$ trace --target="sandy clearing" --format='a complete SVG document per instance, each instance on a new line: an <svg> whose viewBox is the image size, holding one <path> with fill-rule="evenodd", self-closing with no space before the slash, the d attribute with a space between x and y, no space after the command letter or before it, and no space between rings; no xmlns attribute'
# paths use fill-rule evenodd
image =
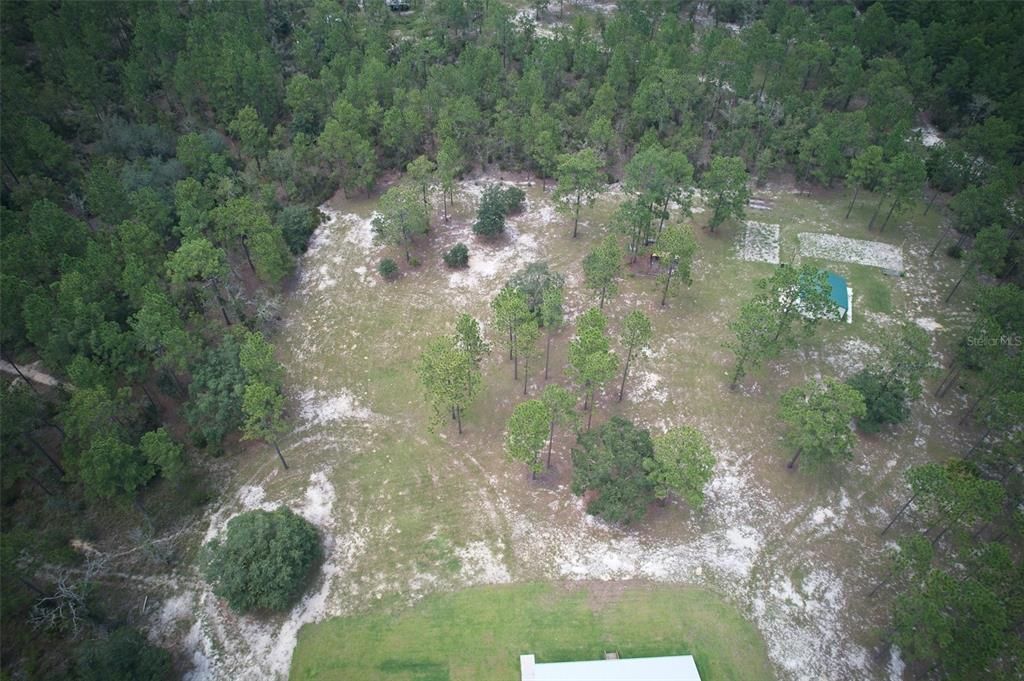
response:
<svg viewBox="0 0 1024 681"><path fill-rule="evenodd" d="M800 244L800 255L806 257L814 257L830 260L860 264L900 272L904 272L903 256L900 248L885 243L855 239L830 234L810 233L799 233L798 237Z"/></svg>

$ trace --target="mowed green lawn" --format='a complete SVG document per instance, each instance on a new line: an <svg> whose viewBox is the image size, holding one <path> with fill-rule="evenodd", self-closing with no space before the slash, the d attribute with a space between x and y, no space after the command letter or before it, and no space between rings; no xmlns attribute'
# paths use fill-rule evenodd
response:
<svg viewBox="0 0 1024 681"><path fill-rule="evenodd" d="M519 681L519 654L534 653L539 663L602 658L605 651L618 651L622 657L693 654L703 681L766 681L773 678L761 635L733 608L713 593L702 589L641 584L585 583L567 585L533 584L479 587L428 597L412 608L335 619L302 628L292 661L291 681Z"/></svg>

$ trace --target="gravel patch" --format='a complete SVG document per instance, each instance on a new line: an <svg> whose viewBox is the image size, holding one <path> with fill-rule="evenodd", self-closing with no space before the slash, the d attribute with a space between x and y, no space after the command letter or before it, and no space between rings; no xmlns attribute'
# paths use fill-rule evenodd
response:
<svg viewBox="0 0 1024 681"><path fill-rule="evenodd" d="M780 264L780 226L776 224L764 223L753 221L746 221L742 237L738 249L738 257L742 260L753 262L764 262L774 264Z"/></svg>
<svg viewBox="0 0 1024 681"><path fill-rule="evenodd" d="M806 257L814 257L830 260L860 264L898 272L904 272L902 252L900 248L886 243L854 239L834 235L815 233L800 233L798 236L800 244L800 255Z"/></svg>

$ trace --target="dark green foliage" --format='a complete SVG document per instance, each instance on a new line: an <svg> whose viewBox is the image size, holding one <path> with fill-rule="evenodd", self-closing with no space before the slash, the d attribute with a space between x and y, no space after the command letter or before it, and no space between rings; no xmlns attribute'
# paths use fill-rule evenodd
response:
<svg viewBox="0 0 1024 681"><path fill-rule="evenodd" d="M397 263L392 258L385 258L380 261L377 268L379 274L384 278L390 280L397 277L399 270Z"/></svg>
<svg viewBox="0 0 1024 681"><path fill-rule="evenodd" d="M473 226L473 232L479 236L490 238L496 237L504 232L507 209L504 190L498 185L490 185L484 190L478 210L477 219Z"/></svg>
<svg viewBox="0 0 1024 681"><path fill-rule="evenodd" d="M170 654L164 649L151 645L139 631L124 627L115 630L104 639L86 641L79 646L76 663L77 678L81 681L164 681L173 678L173 670Z"/></svg>
<svg viewBox="0 0 1024 681"><path fill-rule="evenodd" d="M906 386L900 381L889 381L880 373L866 368L845 381L863 396L866 408L866 415L858 420L859 429L867 433L877 433L886 425L901 423L907 419L910 413L907 403L908 396Z"/></svg>
<svg viewBox="0 0 1024 681"><path fill-rule="evenodd" d="M443 260L448 268L462 268L468 266L469 254L468 247L462 242L456 244L450 249L443 254Z"/></svg>
<svg viewBox="0 0 1024 681"><path fill-rule="evenodd" d="M281 232L290 252L294 255L303 254L307 249L310 237L320 224L322 219L322 214L318 209L302 204L294 204L283 208L276 218L276 223Z"/></svg>
<svg viewBox="0 0 1024 681"><path fill-rule="evenodd" d="M639 519L645 514L647 506L654 498L654 487L648 476L643 462L654 457L654 448L649 432L620 417L616 416L599 428L582 434L572 452L573 469L572 492L579 495L592 490L597 493L587 506L588 512L611 522L628 523Z"/></svg>
<svg viewBox="0 0 1024 681"><path fill-rule="evenodd" d="M508 286L521 292L525 297L528 308L535 313L539 311L545 291L563 288L565 279L562 274L551 270L547 262L543 261L530 263L525 267L513 273L508 282Z"/></svg>
<svg viewBox="0 0 1024 681"><path fill-rule="evenodd" d="M220 453L222 439L229 433L239 428L242 423L242 402L246 378L239 361L239 344L233 335L225 335L220 345L208 349L193 368L192 381L189 385L189 398L184 411L185 417L191 429L193 440L215 454Z"/></svg>
<svg viewBox="0 0 1024 681"><path fill-rule="evenodd" d="M525 196L525 192L517 186L510 186L501 190L500 198L503 209L506 216L513 215L522 211L524 207Z"/></svg>
<svg viewBox="0 0 1024 681"><path fill-rule="evenodd" d="M307 586L314 566L319 562L322 552L319 535L313 525L284 506L272 511L254 510L239 515L228 522L225 536L206 546L207 558L204 574L213 587L214 593L225 600L235 611L285 610L295 602Z"/></svg>

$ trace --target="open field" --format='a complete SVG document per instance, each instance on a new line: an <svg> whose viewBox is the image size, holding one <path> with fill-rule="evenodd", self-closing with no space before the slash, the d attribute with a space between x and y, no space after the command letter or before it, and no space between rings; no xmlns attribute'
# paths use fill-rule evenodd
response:
<svg viewBox="0 0 1024 681"><path fill-rule="evenodd" d="M693 654L704 681L766 679L771 675L764 646L756 630L733 609L717 597L701 589L614 583L568 583L557 585L535 583L511 586L479 587L426 598L414 608L396 613L386 609L366 616L337 619L302 631L290 678L294 681L304 680L361 679L367 681L473 681L484 678L495 681L518 681L520 654L534 653L539 661L550 662L601 658L606 651L617 651L623 658L686 654Z"/></svg>
<svg viewBox="0 0 1024 681"><path fill-rule="evenodd" d="M595 423L620 413L659 432L676 424L694 424L706 434L719 461L704 510L693 514L681 506L653 507L644 523L628 528L608 526L585 514L581 501L570 494L569 435L556 436L554 467L536 481L502 455L502 428L523 390L499 351L484 361L485 390L466 416L464 437L452 429L431 435L415 371L418 354L430 337L452 330L457 313L467 311L489 326L489 301L513 271L538 258L567 275L570 318L592 303L582 284L581 260L597 240L622 194L614 186L582 215L579 239L571 240L571 222L559 214L539 185L526 182L527 210L510 220L507 236L493 244L478 244L469 229L483 180L462 183L452 221L445 225L437 212L432 233L415 248L421 267L405 267L397 282L382 282L373 269L385 251L373 245L370 229L373 201L335 198L327 208L333 217L315 235L274 341L287 370L295 429L283 445L292 470L281 471L269 449L253 444L244 456L227 502L211 518L209 538L238 510L287 503L323 528L328 556L314 592L288 615L262 622L232 615L201 584L177 597L191 603L199 616L166 631L185 632L198 668L194 678L286 675L299 626L335 615L397 611L429 595L476 585L562 580L642 580L653 591L658 583L701 586L722 595L758 628L779 679L878 679L902 667L897 656L878 646L885 618L885 594L870 602L862 596L884 569L878 530L906 493L901 474L910 464L949 456L963 446L953 415L963 404L956 393L937 403L927 390L909 422L894 432L861 439L853 462L841 470L787 472L775 408L784 389L816 375L849 376L871 358L878 329L902 319L915 320L933 334L936 363L950 343L942 329L962 324L963 309L937 302L958 273L955 261L927 255L940 218L915 211L881 235L864 229L874 204L865 196L845 222L846 198L838 192L802 195L783 182L754 193L765 207L750 218L780 226L779 260L791 264L799 259L799 232L819 232L889 243L901 248L907 274L896 278L875 267L831 261L820 263L848 278L854 290L854 324L824 324L816 336L748 378L739 391L728 391L727 323L773 265L738 259L743 226L726 222L714 235L700 228L707 214L696 211L699 251L692 286L662 309L654 277L639 263L606 307L613 335L627 311L644 308L654 323L653 352L632 371L624 402L616 404L612 388L599 397ZM470 269L449 272L439 254L458 240L470 245ZM570 326L555 340L550 380L562 382ZM543 384L540 372L532 371L529 393L535 396ZM303 642L329 634L313 630ZM296 660L311 659L302 646Z"/></svg>

